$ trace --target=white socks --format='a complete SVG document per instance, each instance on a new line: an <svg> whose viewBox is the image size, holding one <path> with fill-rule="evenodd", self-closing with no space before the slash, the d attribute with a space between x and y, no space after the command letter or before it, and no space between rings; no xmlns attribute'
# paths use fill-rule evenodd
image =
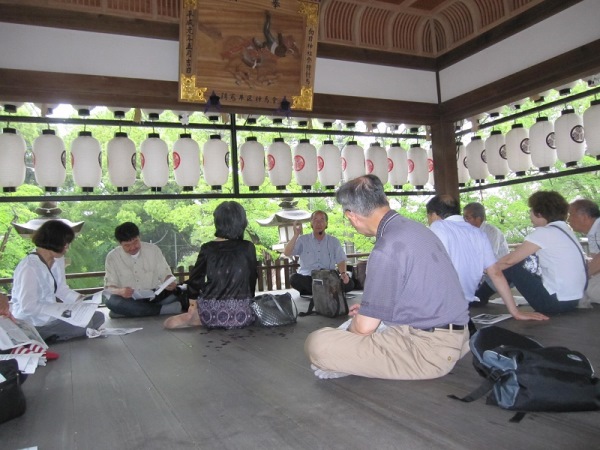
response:
<svg viewBox="0 0 600 450"><path fill-rule="evenodd" d="M320 369L316 366L312 364L311 363L311 368L314 372L315 376L321 379L333 379L345 377L351 375L346 373L340 372L331 371Z"/></svg>

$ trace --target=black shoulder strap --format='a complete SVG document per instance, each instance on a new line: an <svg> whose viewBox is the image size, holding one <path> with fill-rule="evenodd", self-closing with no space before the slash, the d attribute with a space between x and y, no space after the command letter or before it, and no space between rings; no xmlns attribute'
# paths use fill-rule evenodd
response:
<svg viewBox="0 0 600 450"><path fill-rule="evenodd" d="M560 227L556 225L549 225L559 230L567 236L573 243L577 248L577 249L581 256L584 268L584 272L586 276L586 280L584 289L584 293L587 290L589 279L587 268L587 264L585 260L585 257L580 247L574 239L564 230Z"/></svg>
<svg viewBox="0 0 600 450"><path fill-rule="evenodd" d="M55 278L50 268L46 262L40 254L35 251L30 254L34 254L38 256L40 260L48 270L53 280L54 284L54 293L56 293L57 289L57 283Z"/></svg>
<svg viewBox="0 0 600 450"><path fill-rule="evenodd" d="M300 312L297 314L301 317L302 317L314 314L318 314L314 309L314 300L311 298L309 305L309 306L306 312Z"/></svg>

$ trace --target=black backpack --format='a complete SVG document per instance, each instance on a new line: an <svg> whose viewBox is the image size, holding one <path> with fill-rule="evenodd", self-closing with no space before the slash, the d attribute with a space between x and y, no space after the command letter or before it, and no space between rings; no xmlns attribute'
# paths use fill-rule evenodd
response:
<svg viewBox="0 0 600 450"><path fill-rule="evenodd" d="M488 393L487 403L518 412L510 421L517 422L523 418L525 412L536 411L551 411L555 412L576 411L587 411L600 409L600 384L588 359L582 353L563 347L544 347L534 340L511 331L495 326L479 329L470 340L470 346L473 356L473 364L477 372L486 379L480 387L464 398L449 397L470 403Z"/></svg>
<svg viewBox="0 0 600 450"><path fill-rule="evenodd" d="M333 318L338 316L347 315L349 311L347 300L343 289L341 280L338 272L334 270L313 270L311 274L312 278L312 297L307 312L298 314L302 316L310 315L314 313Z"/></svg>

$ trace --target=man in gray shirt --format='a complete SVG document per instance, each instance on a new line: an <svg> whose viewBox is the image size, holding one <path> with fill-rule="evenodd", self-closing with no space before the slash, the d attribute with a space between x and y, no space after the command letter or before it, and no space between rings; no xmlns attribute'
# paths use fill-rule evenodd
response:
<svg viewBox="0 0 600 450"><path fill-rule="evenodd" d="M336 197L354 228L364 236L376 236L376 242L369 258L365 283L361 304L350 307L352 320L347 329L323 328L310 334L305 343L305 351L317 376L325 379L351 374L365 377L402 380L438 378L450 372L460 358L469 352L468 309L457 274L442 243L434 233L423 225L400 215L391 209L379 178L373 175L365 175L349 181L338 190ZM387 326L384 331L376 332L382 322Z"/></svg>
<svg viewBox="0 0 600 450"><path fill-rule="evenodd" d="M303 295L312 295L312 271L322 269L333 270L337 268L339 272L344 292L348 292L354 288L354 284L346 271L346 256L338 239L327 234L328 216L324 211L319 210L312 213L310 222L312 229L312 234L302 234L302 224L294 223L294 234L291 240L284 247L284 256L299 256L299 262L300 266L297 273L292 275L290 279L291 286Z"/></svg>

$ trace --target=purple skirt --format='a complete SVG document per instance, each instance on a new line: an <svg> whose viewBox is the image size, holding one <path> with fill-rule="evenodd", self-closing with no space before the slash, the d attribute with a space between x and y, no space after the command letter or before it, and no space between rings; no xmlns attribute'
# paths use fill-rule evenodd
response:
<svg viewBox="0 0 600 450"><path fill-rule="evenodd" d="M242 328L251 325L255 320L255 316L250 304L253 299L217 299L198 299L198 309L200 318L202 325L208 328L223 328L227 329Z"/></svg>

